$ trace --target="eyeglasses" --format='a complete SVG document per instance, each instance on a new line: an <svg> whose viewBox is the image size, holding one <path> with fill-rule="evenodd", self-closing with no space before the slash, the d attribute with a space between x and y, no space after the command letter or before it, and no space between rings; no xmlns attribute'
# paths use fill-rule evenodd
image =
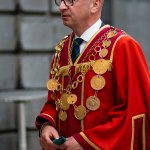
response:
<svg viewBox="0 0 150 150"><path fill-rule="evenodd" d="M55 0L55 4L58 6L60 6L62 1L63 1L66 6L72 6L74 2L74 0Z"/></svg>

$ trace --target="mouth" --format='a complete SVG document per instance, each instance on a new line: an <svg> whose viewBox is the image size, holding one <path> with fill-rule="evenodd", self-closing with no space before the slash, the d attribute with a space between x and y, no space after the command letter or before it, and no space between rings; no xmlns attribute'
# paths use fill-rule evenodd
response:
<svg viewBox="0 0 150 150"><path fill-rule="evenodd" d="M61 15L62 19L66 19L70 17L71 16L67 15L63 14L65 15Z"/></svg>

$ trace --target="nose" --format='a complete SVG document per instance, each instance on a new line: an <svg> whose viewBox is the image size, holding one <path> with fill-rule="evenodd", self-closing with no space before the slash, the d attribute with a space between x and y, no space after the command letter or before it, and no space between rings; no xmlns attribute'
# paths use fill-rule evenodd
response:
<svg viewBox="0 0 150 150"><path fill-rule="evenodd" d="M59 8L60 12L61 11L65 9L67 9L67 8L64 1L62 0L60 5Z"/></svg>

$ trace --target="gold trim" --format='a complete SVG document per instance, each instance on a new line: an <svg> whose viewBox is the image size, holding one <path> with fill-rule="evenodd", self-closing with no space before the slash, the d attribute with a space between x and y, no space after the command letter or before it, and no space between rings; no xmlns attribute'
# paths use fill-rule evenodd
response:
<svg viewBox="0 0 150 150"><path fill-rule="evenodd" d="M145 128L145 114L139 114L141 115L133 116L132 119L132 133L131 146L131 150L135 149L134 148L133 145L134 147L133 143L134 145L134 131L135 133L134 128L134 122L136 119L143 118L143 123L142 128L143 126L142 133L142 137L143 141L142 142L143 146L143 150L146 150L146 141Z"/></svg>
<svg viewBox="0 0 150 150"><path fill-rule="evenodd" d="M125 36L128 36L126 35L122 35L120 36L116 39L114 44L113 45L110 58L110 61L112 64L113 60L114 50L119 39Z"/></svg>
<svg viewBox="0 0 150 150"><path fill-rule="evenodd" d="M80 134L87 143L97 150L102 150L100 148L96 146L93 142L91 142L83 132L80 132Z"/></svg>
<svg viewBox="0 0 150 150"><path fill-rule="evenodd" d="M81 97L81 104L83 107L84 97L84 86L85 80L85 76L83 76L82 88ZM85 130L84 129L84 120L85 119L81 120L81 131Z"/></svg>
<svg viewBox="0 0 150 150"><path fill-rule="evenodd" d="M97 35L97 34L103 30L105 28L110 26L111 25L106 25L102 27L101 27L92 37L88 43L86 45L79 56L76 60L74 64L75 66L78 62L78 61L84 52L91 42L92 40L93 42L93 40Z"/></svg>
<svg viewBox="0 0 150 150"><path fill-rule="evenodd" d="M110 26L109 25L105 25L105 26L99 29L92 38L87 44L84 49L80 55L77 59L75 63L74 64L75 68L75 72L78 73L81 66L84 65L88 65L88 64L92 66L94 63L94 61L81 63L77 64L78 60L81 57L85 50L88 46L98 33L99 32L105 28ZM71 64L65 65L67 66L60 67L59 71L58 76L63 76L61 75L67 76L68 74L68 70L69 72L70 65L73 65L72 61ZM122 35L118 37L115 41L113 45L110 58L110 61L112 64L113 60L114 50L119 39L125 36L128 36L126 35ZM70 53L69 47L70 49L71 43L71 39L70 37L68 46L68 50ZM69 56L71 60L71 55L69 54L68 53L68 58Z"/></svg>
<svg viewBox="0 0 150 150"><path fill-rule="evenodd" d="M55 124L56 126L56 123L52 116L49 115L45 113L40 114L43 115L44 115L50 118L51 120L52 118L52 120Z"/></svg>
<svg viewBox="0 0 150 150"><path fill-rule="evenodd" d="M71 60L67 63L70 63L67 65L73 65L72 59L71 56L72 43L74 42L72 42L73 38L73 33L70 37L68 47L68 59Z"/></svg>

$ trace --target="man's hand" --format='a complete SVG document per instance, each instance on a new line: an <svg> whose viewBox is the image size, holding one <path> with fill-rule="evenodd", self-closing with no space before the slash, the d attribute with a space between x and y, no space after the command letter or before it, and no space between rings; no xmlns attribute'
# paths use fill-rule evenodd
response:
<svg viewBox="0 0 150 150"><path fill-rule="evenodd" d="M51 138L57 138L55 139L59 138L59 135L56 129L53 127L47 124L42 128L42 130L40 138L40 144L44 150L58 150L59 148L57 145L52 142Z"/></svg>
<svg viewBox="0 0 150 150"><path fill-rule="evenodd" d="M63 150L84 150L82 146L81 148L81 145L72 137L68 137L70 138L67 138L65 143L59 146L60 149Z"/></svg>

